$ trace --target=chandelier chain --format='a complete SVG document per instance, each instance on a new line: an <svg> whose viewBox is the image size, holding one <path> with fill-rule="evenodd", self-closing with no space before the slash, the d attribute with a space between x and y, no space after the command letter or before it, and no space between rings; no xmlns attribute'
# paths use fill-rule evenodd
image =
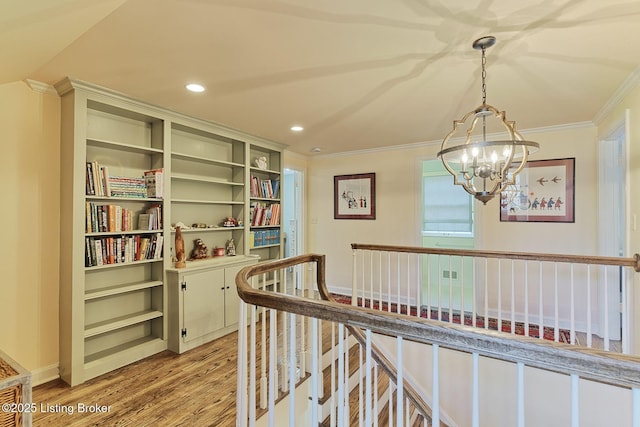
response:
<svg viewBox="0 0 640 427"><path fill-rule="evenodd" d="M486 53L486 49L482 47L482 100L483 104L486 104Z"/></svg>

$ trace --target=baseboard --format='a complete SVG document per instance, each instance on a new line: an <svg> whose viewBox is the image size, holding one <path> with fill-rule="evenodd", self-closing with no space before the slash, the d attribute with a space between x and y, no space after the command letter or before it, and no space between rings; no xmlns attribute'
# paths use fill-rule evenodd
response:
<svg viewBox="0 0 640 427"><path fill-rule="evenodd" d="M31 371L32 379L32 386L34 387L60 378L59 371L59 364L54 364L49 366L44 367Z"/></svg>

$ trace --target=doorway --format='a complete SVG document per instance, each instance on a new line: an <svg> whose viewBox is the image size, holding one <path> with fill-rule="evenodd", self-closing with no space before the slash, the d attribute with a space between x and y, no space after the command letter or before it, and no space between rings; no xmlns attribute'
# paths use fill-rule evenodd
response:
<svg viewBox="0 0 640 427"><path fill-rule="evenodd" d="M604 256L618 257L625 256L628 252L627 240L628 230L627 195L628 187L626 182L628 169L627 164L628 160L626 152L628 145L628 110L625 119L607 138L598 142L598 241L599 255ZM600 301L606 302L607 310L600 310L600 336L607 336L613 340L623 340L623 346L629 341L621 336L621 330L627 331L628 327L622 328L627 307L628 301L624 293L625 287L623 282L624 278L621 271L608 271L608 277L604 277L604 273L600 273L598 294ZM623 314L619 315L621 306Z"/></svg>
<svg viewBox="0 0 640 427"><path fill-rule="evenodd" d="M284 247L284 257L290 257L302 254L304 249L303 234L304 225L303 198L303 172L299 170L284 168L283 187L284 192L283 215ZM297 288L301 281L301 272L297 271L295 275L290 268L291 277Z"/></svg>

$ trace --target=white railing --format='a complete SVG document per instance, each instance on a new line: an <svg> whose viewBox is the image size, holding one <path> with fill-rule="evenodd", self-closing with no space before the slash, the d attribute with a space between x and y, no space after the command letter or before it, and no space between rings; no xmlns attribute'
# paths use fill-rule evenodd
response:
<svg viewBox="0 0 640 427"><path fill-rule="evenodd" d="M353 304L384 310L529 336L625 353L629 353L630 305L632 293L631 280L634 269L638 270L638 256L631 258L591 257L582 256L500 252L358 244L353 244L353 280L350 298Z"/></svg>
<svg viewBox="0 0 640 427"><path fill-rule="evenodd" d="M339 323L257 305L241 303L239 335L238 389L246 393L239 392L237 401L238 425L287 425L286 419L290 426L311 425L344 426L356 420L363 425L378 425L378 419L390 420L380 425L404 425L404 420L424 418L415 403L421 406L428 418L429 408L410 386L406 387L401 377L371 340L371 334ZM293 259L259 265L264 269L252 276L246 283L253 290L267 296L286 297L307 301L320 301L322 296L317 285L322 269L318 270L315 258L298 257Z"/></svg>
<svg viewBox="0 0 640 427"><path fill-rule="evenodd" d="M423 411L422 425L520 426L529 425L640 425L640 359L632 356L479 328L338 303L331 298L324 282L324 256L307 255L248 267L237 276L238 291L242 299L239 338L237 425L299 426L304 425L414 425L416 415ZM373 375L387 368L387 364L395 365L388 388ZM320 373L326 365L331 374L328 396L323 396L323 377ZM365 340L354 358L349 356L353 337ZM355 382L358 404L354 407L348 404ZM307 278L292 284L289 279L297 276ZM353 374L353 364L360 368ZM332 403L321 405L322 399Z"/></svg>

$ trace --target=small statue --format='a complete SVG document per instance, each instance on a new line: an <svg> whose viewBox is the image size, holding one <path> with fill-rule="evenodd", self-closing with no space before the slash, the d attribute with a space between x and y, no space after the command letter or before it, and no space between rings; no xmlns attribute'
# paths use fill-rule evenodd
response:
<svg viewBox="0 0 640 427"><path fill-rule="evenodd" d="M184 241L181 232L181 227L177 225L175 235L176 259L175 268L186 268L185 256Z"/></svg>
<svg viewBox="0 0 640 427"><path fill-rule="evenodd" d="M223 223L223 227L236 227L238 226L238 222L235 218L231 217L226 217Z"/></svg>
<svg viewBox="0 0 640 427"><path fill-rule="evenodd" d="M267 157L265 156L260 156L262 157L257 157L254 161L256 167L263 170L266 170L268 166L267 159Z"/></svg>
<svg viewBox="0 0 640 427"><path fill-rule="evenodd" d="M236 250L233 237L226 242L226 255L229 256L235 256L236 254Z"/></svg>
<svg viewBox="0 0 640 427"><path fill-rule="evenodd" d="M192 260L196 260L208 258L208 251L207 247L202 240L198 238L194 240L194 247L191 252L190 259Z"/></svg>

